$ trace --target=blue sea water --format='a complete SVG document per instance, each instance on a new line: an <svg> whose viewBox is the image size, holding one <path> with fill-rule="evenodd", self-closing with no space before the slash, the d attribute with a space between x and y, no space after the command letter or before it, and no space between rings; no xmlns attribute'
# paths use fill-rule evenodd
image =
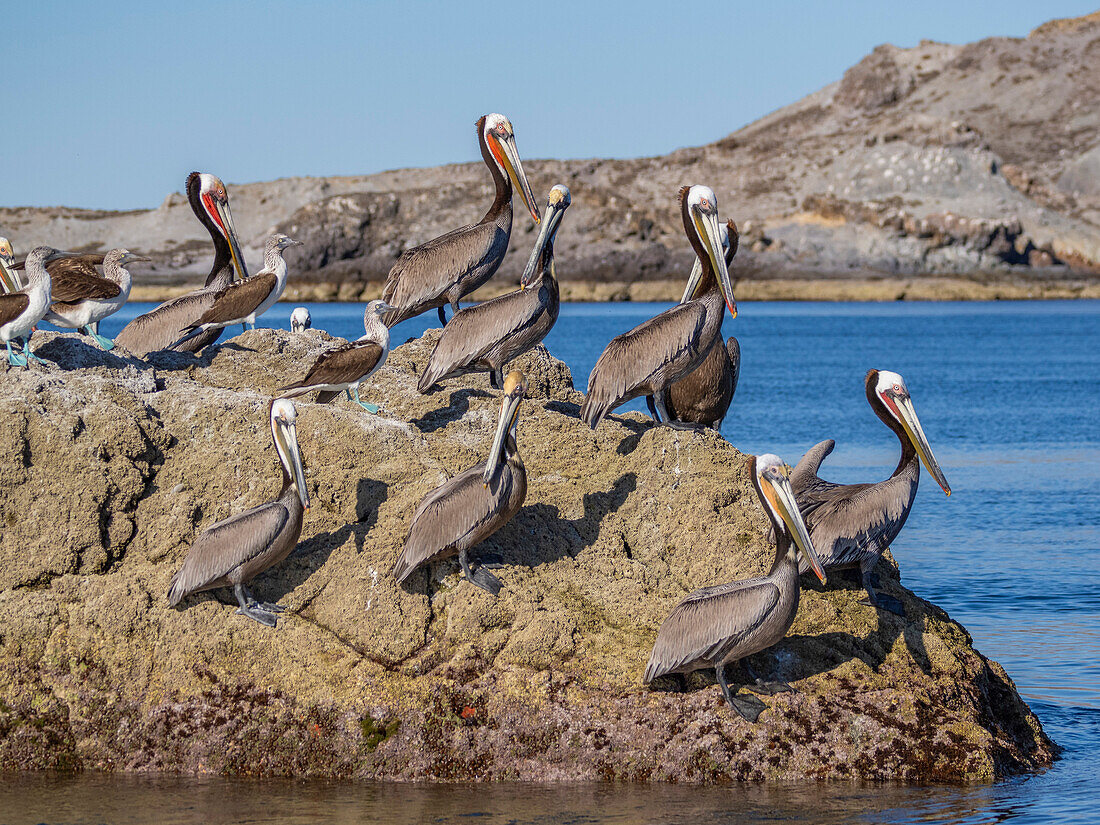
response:
<svg viewBox="0 0 1100 825"><path fill-rule="evenodd" d="M738 336L742 352L741 379L722 434L744 452L775 452L791 463L824 437L838 442L821 475L845 483L886 477L897 463L897 440L869 410L862 381L869 367L892 369L904 375L927 436L954 491L948 499L924 473L915 509L893 548L907 586L944 609L969 629L979 650L1002 664L1065 753L1053 768L1038 775L962 787L834 784L693 788L603 785L396 786L370 783L248 782L217 779L36 776L0 786L0 823L6 810L22 812L9 821L296 822L309 819L410 822L676 822L964 822L1075 823L1100 821L1100 334L1100 301L969 303L742 303L738 319L726 319L725 334ZM570 367L580 390L608 340L666 308L665 304L566 304L545 345ZM311 304L313 326L344 337L361 335L362 304ZM433 314L405 322L392 331L395 345L438 323ZM288 327L291 305L279 304L262 319L263 325ZM149 305L133 305L101 330L110 336ZM141 819L134 811L157 798L157 817Z"/></svg>

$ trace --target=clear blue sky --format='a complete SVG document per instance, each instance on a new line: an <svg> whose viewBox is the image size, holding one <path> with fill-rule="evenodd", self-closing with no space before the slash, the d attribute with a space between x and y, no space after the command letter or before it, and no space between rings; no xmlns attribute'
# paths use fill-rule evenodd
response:
<svg viewBox="0 0 1100 825"><path fill-rule="evenodd" d="M501 111L513 120L522 157L626 157L655 154L711 141L834 80L878 43L912 46L923 38L960 43L995 35L1021 36L1049 18L1083 15L1096 8L1088 2L1016 0L893 3L887 2L576 2L569 0L466 2L210 2L82 3L30 0L6 5L0 51L0 87L7 116L0 132L0 205L64 205L107 208L154 207L194 169L213 171L230 183L297 175L352 174L470 160L478 156L472 122L485 111Z"/></svg>

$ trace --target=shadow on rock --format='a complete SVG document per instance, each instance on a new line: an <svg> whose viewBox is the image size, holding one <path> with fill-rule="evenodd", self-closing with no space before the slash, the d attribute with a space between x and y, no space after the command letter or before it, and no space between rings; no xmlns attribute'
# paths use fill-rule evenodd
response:
<svg viewBox="0 0 1100 825"><path fill-rule="evenodd" d="M421 432L433 432L444 428L452 422L466 414L469 409L469 398L474 397L492 397L491 393L481 390L468 388L455 391L451 393L448 406L433 410L418 419L413 419L410 423L417 427Z"/></svg>

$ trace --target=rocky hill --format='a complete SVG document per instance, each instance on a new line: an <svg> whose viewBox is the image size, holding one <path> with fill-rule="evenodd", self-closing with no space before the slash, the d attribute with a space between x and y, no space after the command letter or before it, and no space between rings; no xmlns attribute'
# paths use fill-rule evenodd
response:
<svg viewBox="0 0 1100 825"><path fill-rule="evenodd" d="M484 457L491 439L499 397L480 377L423 397L414 388L437 331L397 349L363 394L383 407L375 417L341 399L331 406L299 403L298 430L312 503L296 554L255 581L256 597L289 605L275 630L237 616L231 595L215 590L168 608L167 585L202 527L274 497L280 481L267 423L268 393L293 379L327 340L323 333L255 330L202 354L156 353L146 362L92 348L74 336L43 333L35 351L52 365L6 372L0 392L0 771L44 768L457 780L478 779L782 780L808 777L942 781L986 779L1048 766L1057 752L1003 670L973 649L968 632L939 609L902 587L889 557L879 566L885 590L905 603L906 619L859 604L863 593L840 581L805 590L796 622L784 642L754 659L756 667L791 682L799 692L774 696L755 726L731 714L709 674L694 674L683 693L672 683L645 688L640 679L660 623L677 601L697 587L756 574L771 564L766 519L749 482L747 458L720 437L652 428L637 414L613 417L594 433L578 420L579 400L567 368L540 349L520 360L532 387L521 413L517 438L528 468L529 490L524 509L482 548L504 558L499 601L463 581L456 562L439 563L399 587L390 573L417 502L444 479Z"/></svg>
<svg viewBox="0 0 1100 825"><path fill-rule="evenodd" d="M1100 12L1083 18L1048 23L1024 38L993 38L962 46L925 42L910 50L881 45L838 81L712 144L636 160L528 161L526 165L536 194L561 181L572 189L574 202L556 246L561 277L574 283L613 285L603 289L566 289L574 297L649 297L679 290L676 283L646 290L645 286L680 280L690 258L675 206L675 192L686 182L706 182L715 189L723 212L738 220L744 235L735 273L751 296L769 294L759 281L906 276L920 293L923 275L962 275L978 284L979 274L1018 284L1024 295L1050 280L1090 281L1100 268ZM234 214L250 259L258 260L264 235L277 228L306 242L290 255L295 285L321 284L291 296L356 297L374 293L400 251L480 216L491 199L490 179L479 163L352 177L293 179L231 186ZM112 214L68 209L0 209L0 229L23 251L40 242L78 250L124 245L155 255L155 267L144 275L149 283L167 283L207 271L208 241L181 195L173 194L156 210ZM512 246L496 288L514 283L535 236L530 222L517 213ZM473 143L473 130L454 139ZM1083 294L1078 283L1064 294ZM879 297L899 297L897 288Z"/></svg>

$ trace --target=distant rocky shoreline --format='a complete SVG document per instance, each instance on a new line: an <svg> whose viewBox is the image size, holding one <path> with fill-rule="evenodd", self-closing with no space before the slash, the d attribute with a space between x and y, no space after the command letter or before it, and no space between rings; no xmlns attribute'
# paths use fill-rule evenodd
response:
<svg viewBox="0 0 1100 825"><path fill-rule="evenodd" d="M994 275L897 276L829 277L793 276L773 279L734 280L735 293L739 301L808 301L841 302L1047 300L1100 299L1100 276L1042 278ZM630 282L561 281L561 300L567 302L671 302L680 300L684 284L681 279ZM357 281L297 283L292 279L281 299L285 303L365 302L381 297L382 283ZM196 285L189 283L177 286L135 286L131 293L131 301L162 302L183 294ZM469 297L473 301L484 301L517 288L513 283L498 283L495 279Z"/></svg>

